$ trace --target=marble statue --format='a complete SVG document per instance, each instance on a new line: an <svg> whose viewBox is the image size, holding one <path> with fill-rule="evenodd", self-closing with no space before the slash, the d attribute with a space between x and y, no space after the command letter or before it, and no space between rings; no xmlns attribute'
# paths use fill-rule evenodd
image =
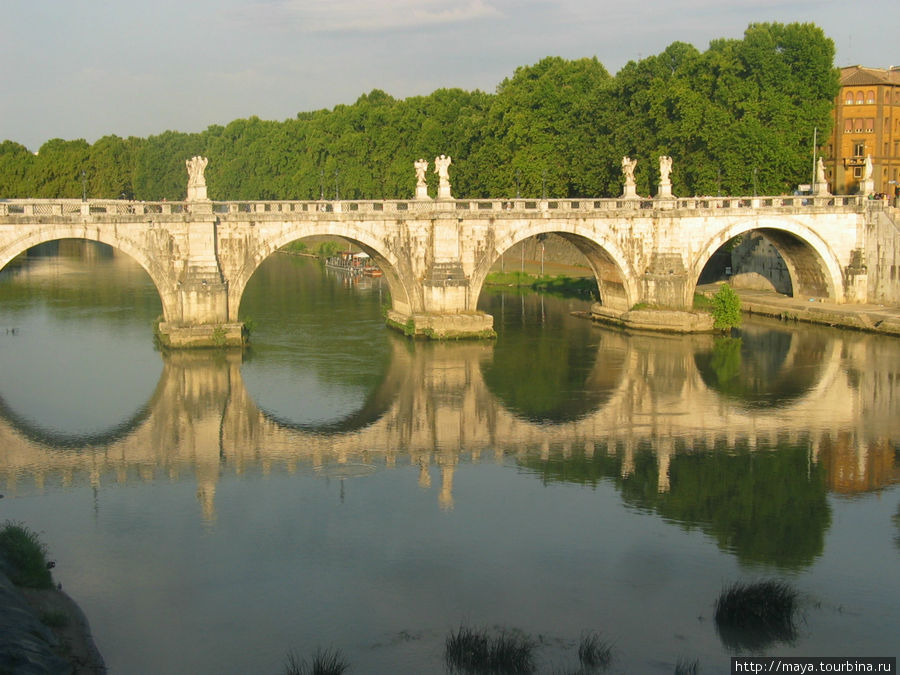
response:
<svg viewBox="0 0 900 675"><path fill-rule="evenodd" d="M672 160L670 156L659 156L660 174L660 184L662 185L671 184L670 175L672 168Z"/></svg>
<svg viewBox="0 0 900 675"><path fill-rule="evenodd" d="M638 160L632 160L627 156L622 157L622 170L626 181L626 185L635 185L634 171Z"/></svg>
<svg viewBox="0 0 900 675"><path fill-rule="evenodd" d="M871 180L873 176L873 164L871 154L869 154L866 156L863 180Z"/></svg>
<svg viewBox="0 0 900 675"><path fill-rule="evenodd" d="M657 195L657 199L664 199L669 200L673 199L672 188L670 177L673 162L671 156L659 156L659 165L660 177L659 190Z"/></svg>
<svg viewBox="0 0 900 675"><path fill-rule="evenodd" d="M204 172L209 160L205 157L195 156L185 162L189 174L187 194L187 201L207 200L207 189Z"/></svg>
<svg viewBox="0 0 900 675"><path fill-rule="evenodd" d="M816 182L821 184L826 182L825 172L825 168L823 158L820 156L817 161L816 178Z"/></svg>
<svg viewBox="0 0 900 675"><path fill-rule="evenodd" d="M623 198L629 199L633 199L637 198L634 174L634 171L638 160L632 160L627 156L622 157L622 171L625 178L625 182Z"/></svg>
<svg viewBox="0 0 900 675"><path fill-rule="evenodd" d="M420 159L414 163L415 172L416 170L417 187L421 187L426 186L426 174L428 167L428 160Z"/></svg>
<svg viewBox="0 0 900 675"><path fill-rule="evenodd" d="M449 176L449 167L451 164L451 160L450 156L441 155L435 158L435 167L434 172L439 175L439 179L438 198L451 198Z"/></svg>
<svg viewBox="0 0 900 675"><path fill-rule="evenodd" d="M417 182L415 195L416 199L429 199L426 181L426 174L429 164L427 160L421 158L414 162L414 166L416 173L416 178Z"/></svg>

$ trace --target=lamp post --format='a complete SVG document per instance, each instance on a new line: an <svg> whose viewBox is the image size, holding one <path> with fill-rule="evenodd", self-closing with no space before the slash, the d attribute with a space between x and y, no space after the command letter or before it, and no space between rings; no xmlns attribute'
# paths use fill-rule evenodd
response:
<svg viewBox="0 0 900 675"><path fill-rule="evenodd" d="M81 173L82 189L82 201L86 203L86 172L82 169Z"/></svg>

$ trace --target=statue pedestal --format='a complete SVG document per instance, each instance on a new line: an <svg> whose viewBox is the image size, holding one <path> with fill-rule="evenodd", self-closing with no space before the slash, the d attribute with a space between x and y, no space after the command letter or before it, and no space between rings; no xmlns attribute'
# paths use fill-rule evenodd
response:
<svg viewBox="0 0 900 675"><path fill-rule="evenodd" d="M640 199L636 192L636 187L634 184L626 183L624 187L624 191L621 197L623 199Z"/></svg>
<svg viewBox="0 0 900 675"><path fill-rule="evenodd" d="M420 200L426 200L430 199L427 190L427 185L423 185L421 186L417 186L416 190L415 199Z"/></svg>
<svg viewBox="0 0 900 675"><path fill-rule="evenodd" d="M205 184L201 185L190 185L189 183L187 190L187 196L186 201L208 201L207 192L207 187Z"/></svg>
<svg viewBox="0 0 900 675"><path fill-rule="evenodd" d="M659 186L659 190L656 199L674 199L672 192L672 187L670 182L665 183L661 183Z"/></svg>
<svg viewBox="0 0 900 675"><path fill-rule="evenodd" d="M441 185L438 189L438 193L437 198L440 199L452 199L451 190L450 185Z"/></svg>
<svg viewBox="0 0 900 675"><path fill-rule="evenodd" d="M828 190L828 182L816 182L813 187L812 194L818 196L828 196L831 194Z"/></svg>
<svg viewBox="0 0 900 675"><path fill-rule="evenodd" d="M858 194L866 196L874 194L874 180L870 178L868 179L860 180Z"/></svg>

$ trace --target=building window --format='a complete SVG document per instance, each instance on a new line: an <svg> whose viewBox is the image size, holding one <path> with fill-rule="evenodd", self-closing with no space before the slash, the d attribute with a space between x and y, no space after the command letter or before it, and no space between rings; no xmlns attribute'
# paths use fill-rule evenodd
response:
<svg viewBox="0 0 900 675"><path fill-rule="evenodd" d="M848 90L846 93L845 100L845 105L853 105L854 101L853 92Z"/></svg>
<svg viewBox="0 0 900 675"><path fill-rule="evenodd" d="M874 131L874 119L872 118L866 118L865 121L865 131L870 133Z"/></svg>
<svg viewBox="0 0 900 675"><path fill-rule="evenodd" d="M861 179L862 177L862 168L860 167L854 167L853 171L853 175L855 179Z"/></svg>
<svg viewBox="0 0 900 675"><path fill-rule="evenodd" d="M854 157L863 157L865 153L865 143L854 143Z"/></svg>
<svg viewBox="0 0 900 675"><path fill-rule="evenodd" d="M857 133L862 132L863 121L862 118L855 118L854 121L854 129Z"/></svg>
<svg viewBox="0 0 900 675"><path fill-rule="evenodd" d="M872 89L867 92L866 101L868 103L875 103L875 93Z"/></svg>
<svg viewBox="0 0 900 675"><path fill-rule="evenodd" d="M852 131L852 119L846 119L844 125L844 133L851 133Z"/></svg>
<svg viewBox="0 0 900 675"><path fill-rule="evenodd" d="M856 105L860 105L864 103L864 95L862 91L858 91L856 95Z"/></svg>

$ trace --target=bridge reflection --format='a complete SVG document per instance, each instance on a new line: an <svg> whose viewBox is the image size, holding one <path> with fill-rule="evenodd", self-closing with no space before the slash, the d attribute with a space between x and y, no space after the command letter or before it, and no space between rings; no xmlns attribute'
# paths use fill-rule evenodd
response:
<svg viewBox="0 0 900 675"><path fill-rule="evenodd" d="M49 436L0 404L0 471L7 495L22 495L58 484L194 479L204 518L215 519L215 489L223 476L248 472L299 471L340 478L401 466L418 466L418 482L429 488L435 467L441 476L436 496L443 508L452 508L454 471L460 462L490 461L517 465L547 481L615 482L626 502L656 510L668 518L704 527L716 519L702 508L749 484L747 474L775 461L794 498L808 492L808 504L826 511L825 490L844 494L877 489L900 480L896 459L900 429L900 360L895 345L876 336L774 326L746 330L741 343L719 343L711 336L644 336L597 329L591 353L574 355L581 364L579 385L589 405L569 417L515 398L491 382L498 370L523 366L504 362L502 346L484 342L415 344L393 337L390 369L356 415L320 428L287 423L261 410L243 384L241 354L175 353L163 356L163 373L151 398L138 414L107 432L85 438ZM731 535L740 529L732 523L715 532L724 548L740 550L745 544ZM787 382L778 395L759 384L766 381ZM778 446L782 453L757 453Z"/></svg>

